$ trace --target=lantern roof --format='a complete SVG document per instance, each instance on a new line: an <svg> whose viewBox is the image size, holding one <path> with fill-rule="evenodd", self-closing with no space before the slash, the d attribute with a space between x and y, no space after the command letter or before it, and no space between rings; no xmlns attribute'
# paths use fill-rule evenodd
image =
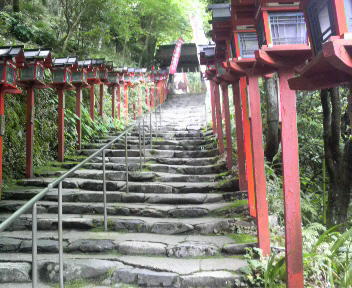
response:
<svg viewBox="0 0 352 288"><path fill-rule="evenodd" d="M128 71L126 72L130 73L134 73L136 69L134 68L128 68Z"/></svg>
<svg viewBox="0 0 352 288"><path fill-rule="evenodd" d="M58 58L54 59L53 64L54 67L58 67L71 66L76 64L77 62L77 58L75 57L69 57L71 56L64 58Z"/></svg>
<svg viewBox="0 0 352 288"><path fill-rule="evenodd" d="M208 6L208 11L211 11L212 13L212 22L221 21L226 21L230 19L231 19L231 5L227 3L223 3L221 4L213 4Z"/></svg>
<svg viewBox="0 0 352 288"><path fill-rule="evenodd" d="M43 60L50 58L51 58L51 49L25 49L24 51L24 55L26 60L34 60L38 59Z"/></svg>
<svg viewBox="0 0 352 288"><path fill-rule="evenodd" d="M25 46L2 46L4 47L0 47L0 58L10 58L17 57L23 55L23 47Z"/></svg>
<svg viewBox="0 0 352 288"><path fill-rule="evenodd" d="M87 68L91 66L92 64L92 60L88 59L90 60L82 60L78 61L78 66L81 67Z"/></svg>
<svg viewBox="0 0 352 288"><path fill-rule="evenodd" d="M91 59L91 65L94 66L103 66L105 63L106 62L104 58L100 58L96 59Z"/></svg>

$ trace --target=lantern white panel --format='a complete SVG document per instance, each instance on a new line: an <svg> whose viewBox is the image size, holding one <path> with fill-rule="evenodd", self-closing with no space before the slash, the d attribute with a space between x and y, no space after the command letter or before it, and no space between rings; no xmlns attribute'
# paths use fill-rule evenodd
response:
<svg viewBox="0 0 352 288"><path fill-rule="evenodd" d="M307 43L307 31L305 23L304 14L300 12L273 12L269 13L270 25L271 34L273 45L294 44L303 44Z"/></svg>
<svg viewBox="0 0 352 288"><path fill-rule="evenodd" d="M352 0L346 0L344 1L345 7L346 18L348 30L350 32L352 32Z"/></svg>
<svg viewBox="0 0 352 288"><path fill-rule="evenodd" d="M242 32L238 34L240 46L240 53L241 57L246 58L254 58L254 51L258 50L259 49L258 45L258 41L257 34L254 32Z"/></svg>

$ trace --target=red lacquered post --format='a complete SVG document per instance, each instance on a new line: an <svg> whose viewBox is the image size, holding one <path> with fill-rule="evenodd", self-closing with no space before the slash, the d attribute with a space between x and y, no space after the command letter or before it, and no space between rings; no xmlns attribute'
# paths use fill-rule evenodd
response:
<svg viewBox="0 0 352 288"><path fill-rule="evenodd" d="M246 165L244 147L244 136L242 118L242 111L240 94L239 85L239 81L234 81L232 85L233 89L233 100L235 111L235 125L236 129L237 151L238 162L239 180L240 191L248 191L246 175Z"/></svg>
<svg viewBox="0 0 352 288"><path fill-rule="evenodd" d="M214 134L217 134L216 119L216 110L215 101L214 90L214 86L216 85L213 80L210 80L210 89L211 103L211 107L212 123L212 127Z"/></svg>
<svg viewBox="0 0 352 288"><path fill-rule="evenodd" d="M248 101L247 96L247 80L245 76L240 79L240 94L242 106L242 114L244 133L244 144L246 160L246 171L248 187L248 192L249 212L252 217L257 217L256 208L254 177L253 157L252 152L251 128L249 117Z"/></svg>
<svg viewBox="0 0 352 288"><path fill-rule="evenodd" d="M303 267L302 234L302 228L300 201L300 188L299 165L298 140L296 112L296 95L295 91L291 90L288 85L288 79L293 78L295 73L284 71L279 71L280 87L280 104L282 125L281 130L283 177L284 203L285 211L285 235L287 278L287 287L292 288L304 288Z"/></svg>
<svg viewBox="0 0 352 288"><path fill-rule="evenodd" d="M82 89L81 87L77 87L76 90L76 115L78 118L76 121L76 129L78 138L77 141L77 149L80 150L81 150L82 131L81 124L81 111L82 93Z"/></svg>
<svg viewBox="0 0 352 288"><path fill-rule="evenodd" d="M231 130L230 111L229 107L228 88L228 84L223 84L221 85L222 91L223 104L225 119L225 123L226 141L227 145L226 150L226 158L227 166L228 170L231 170L233 165L232 152L232 139Z"/></svg>
<svg viewBox="0 0 352 288"><path fill-rule="evenodd" d="M114 86L116 85L112 86L111 90L112 98L111 97L112 101L112 118L115 119L115 112L116 106L115 102L116 98L116 86Z"/></svg>
<svg viewBox="0 0 352 288"><path fill-rule="evenodd" d="M99 93L100 95L99 110L99 114L102 118L103 117L104 103L104 85L102 84L100 84L100 89Z"/></svg>
<svg viewBox="0 0 352 288"><path fill-rule="evenodd" d="M128 99L128 87L127 83L125 84L124 85L124 113L125 121L127 124L128 120L129 110L128 104L129 106Z"/></svg>
<svg viewBox="0 0 352 288"><path fill-rule="evenodd" d="M119 121L121 118L121 87L119 84L117 87L117 114Z"/></svg>
<svg viewBox="0 0 352 288"><path fill-rule="evenodd" d="M64 144L65 140L64 133L64 111L65 105L64 90L62 89L58 89L57 93L58 93L59 100L58 105L58 161L60 162L64 162Z"/></svg>
<svg viewBox="0 0 352 288"><path fill-rule="evenodd" d="M32 178L33 176L33 156L34 122L34 107L35 103L34 92L34 87L30 85L27 89L27 97L26 118L26 167L25 174L26 178Z"/></svg>
<svg viewBox="0 0 352 288"><path fill-rule="evenodd" d="M148 111L150 111L150 107L149 92L150 94L149 89L149 88L150 87L146 86L146 90L145 93L146 91L145 100L146 104L148 109Z"/></svg>
<svg viewBox="0 0 352 288"><path fill-rule="evenodd" d="M217 127L217 131L218 145L220 154L223 154L224 152L223 134L222 125L222 121L221 108L220 99L219 86L218 84L214 82L214 93L216 108L216 113Z"/></svg>
<svg viewBox="0 0 352 288"><path fill-rule="evenodd" d="M260 92L258 84L258 76L248 75L248 82L250 109L251 128L252 150L254 169L254 178L256 202L257 219L258 241L259 247L262 251L264 256L270 255L270 237L268 213L268 205L266 197L266 182L264 160L263 138L260 99Z"/></svg>
<svg viewBox="0 0 352 288"><path fill-rule="evenodd" d="M154 87L153 85L150 89L150 105L151 109L153 109L155 104L154 93Z"/></svg>
<svg viewBox="0 0 352 288"><path fill-rule="evenodd" d="M95 119L95 114L94 116L95 108L95 96L94 85L91 85L90 88L90 116L93 122Z"/></svg>

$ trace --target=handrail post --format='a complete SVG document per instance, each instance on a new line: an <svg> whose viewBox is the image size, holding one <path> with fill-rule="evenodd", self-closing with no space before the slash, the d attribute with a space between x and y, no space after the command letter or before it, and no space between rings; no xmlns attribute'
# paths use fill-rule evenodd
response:
<svg viewBox="0 0 352 288"><path fill-rule="evenodd" d="M128 158L127 140L127 130L125 133L125 156L126 172L126 193L129 193L129 175Z"/></svg>
<svg viewBox="0 0 352 288"><path fill-rule="evenodd" d="M63 263L64 259L63 258L63 234L62 215L62 180L58 185L58 228L59 248L59 282L60 288L64 288L64 278Z"/></svg>
<svg viewBox="0 0 352 288"><path fill-rule="evenodd" d="M103 193L104 211L104 231L106 232L108 231L107 218L107 197L106 180L106 160L105 158L106 152L105 148L102 152L102 156L103 174Z"/></svg>
<svg viewBox="0 0 352 288"><path fill-rule="evenodd" d="M37 288L38 285L37 284L38 280L36 279L38 278L37 271L38 271L37 268L37 204L35 203L32 208L32 286L33 288Z"/></svg>
<svg viewBox="0 0 352 288"><path fill-rule="evenodd" d="M140 163L140 173L142 170L142 150L141 135L141 124L139 119L138 129L139 135L139 147Z"/></svg>

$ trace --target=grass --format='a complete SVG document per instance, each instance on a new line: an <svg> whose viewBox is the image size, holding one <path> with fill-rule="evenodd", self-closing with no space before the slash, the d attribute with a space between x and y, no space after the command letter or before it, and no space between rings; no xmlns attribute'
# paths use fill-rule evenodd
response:
<svg viewBox="0 0 352 288"><path fill-rule="evenodd" d="M254 235L244 234L229 234L228 236L236 242L236 243L241 244L246 244L250 243L257 242L257 237L253 236Z"/></svg>
<svg viewBox="0 0 352 288"><path fill-rule="evenodd" d="M92 281L90 282L86 280L76 280L72 281L65 283L65 288L83 288L92 287L92 288L100 285L99 281ZM125 288L135 288L138 286L127 284L122 284L122 285L118 287ZM60 285L56 285L52 287L58 288L59 286Z"/></svg>
<svg viewBox="0 0 352 288"><path fill-rule="evenodd" d="M244 200L237 200L230 204L225 207L217 209L212 212L213 215L218 216L222 216L233 217L237 218L241 216L242 215L238 215L232 211L239 207L245 206L248 205L248 200L246 199L242 199Z"/></svg>
<svg viewBox="0 0 352 288"><path fill-rule="evenodd" d="M44 166L38 167L34 169L34 175L41 175L50 172L55 172L66 171L68 170L62 167L56 166L54 165L56 164L52 164L48 163L50 164Z"/></svg>

